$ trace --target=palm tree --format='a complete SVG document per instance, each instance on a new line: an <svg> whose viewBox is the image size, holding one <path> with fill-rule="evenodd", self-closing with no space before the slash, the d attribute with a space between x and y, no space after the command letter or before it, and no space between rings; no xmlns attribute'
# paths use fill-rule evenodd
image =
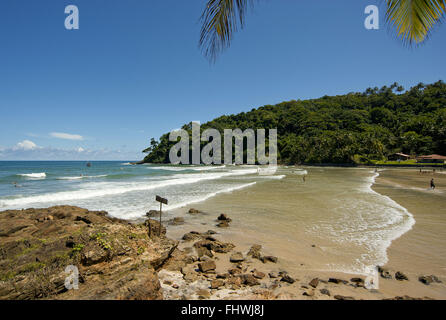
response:
<svg viewBox="0 0 446 320"><path fill-rule="evenodd" d="M254 4L255 0L208 0L206 7L202 15L202 26L200 39L199 43L204 55L212 61L225 49L229 47L233 35L239 28L243 28L247 11ZM386 0L386 23L394 29L397 36L407 45L419 44L423 42L428 38L434 27L445 15L446 0Z"/></svg>

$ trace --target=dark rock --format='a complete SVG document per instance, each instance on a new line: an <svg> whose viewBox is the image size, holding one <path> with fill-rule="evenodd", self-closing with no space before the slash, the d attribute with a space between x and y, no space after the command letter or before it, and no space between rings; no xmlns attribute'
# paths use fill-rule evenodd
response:
<svg viewBox="0 0 446 320"><path fill-rule="evenodd" d="M247 255L260 260L261 259L261 255L260 251L262 248L262 246L257 244L253 244L248 252Z"/></svg>
<svg viewBox="0 0 446 320"><path fill-rule="evenodd" d="M330 278L329 277L328 282L338 284L346 284L349 283L345 280L334 278Z"/></svg>
<svg viewBox="0 0 446 320"><path fill-rule="evenodd" d="M317 278L312 279L309 283L309 285L313 287L314 288L316 288L317 287L319 283L319 279Z"/></svg>
<svg viewBox="0 0 446 320"><path fill-rule="evenodd" d="M293 284L296 280L289 276L289 275L286 275L282 276L282 277L280 281L288 283Z"/></svg>
<svg viewBox="0 0 446 320"><path fill-rule="evenodd" d="M348 296L336 295L335 294L334 299L339 300L355 300L355 298Z"/></svg>
<svg viewBox="0 0 446 320"><path fill-rule="evenodd" d="M226 214L220 214L218 218L216 219L220 221L225 221L230 222L232 221L229 217L228 218Z"/></svg>
<svg viewBox="0 0 446 320"><path fill-rule="evenodd" d="M395 274L395 279L401 281L405 280L409 280L407 276L403 273L399 271L398 270Z"/></svg>
<svg viewBox="0 0 446 320"><path fill-rule="evenodd" d="M331 296L330 291L327 289L320 289L320 293L324 295Z"/></svg>
<svg viewBox="0 0 446 320"><path fill-rule="evenodd" d="M278 278L279 276L280 275L276 272L272 271L273 272L269 272L269 274L268 274L270 278Z"/></svg>
<svg viewBox="0 0 446 320"><path fill-rule="evenodd" d="M240 269L236 268L231 268L233 269L229 269L228 272L229 274L234 275L241 274L242 271Z"/></svg>
<svg viewBox="0 0 446 320"><path fill-rule="evenodd" d="M146 216L151 218L154 217L159 217L160 215L160 211L158 210L150 210L150 211L146 213Z"/></svg>
<svg viewBox="0 0 446 320"><path fill-rule="evenodd" d="M197 214L202 213L201 211L193 208L190 208L188 212L190 214Z"/></svg>
<svg viewBox="0 0 446 320"><path fill-rule="evenodd" d="M438 283L442 283L441 282L436 276L432 275L428 276L421 276L417 279L421 282L426 285L429 285L434 282Z"/></svg>
<svg viewBox="0 0 446 320"><path fill-rule="evenodd" d="M263 256L262 259L261 259L263 263L265 263L269 261L270 262L277 263L278 259L277 257L271 256Z"/></svg>

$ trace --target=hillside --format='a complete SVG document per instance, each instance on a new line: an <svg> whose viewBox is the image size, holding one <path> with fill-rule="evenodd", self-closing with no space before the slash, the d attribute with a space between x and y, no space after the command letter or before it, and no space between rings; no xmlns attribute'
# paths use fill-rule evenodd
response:
<svg viewBox="0 0 446 320"><path fill-rule="evenodd" d="M419 84L406 91L396 83L380 88L368 88L365 92L323 97L309 100L294 100L273 105L267 105L234 115L225 115L201 125L201 130L213 127L222 133L224 129L239 129L278 128L278 162L287 164L304 163L310 164L333 163L367 163L371 160L384 160L390 153L403 152L409 154L446 154L446 85L442 80L429 85ZM175 143L169 142L168 133L160 137L159 141L152 139L149 147L143 151L147 155L142 162L149 163L169 163L169 149ZM190 132L190 123L182 127Z"/></svg>

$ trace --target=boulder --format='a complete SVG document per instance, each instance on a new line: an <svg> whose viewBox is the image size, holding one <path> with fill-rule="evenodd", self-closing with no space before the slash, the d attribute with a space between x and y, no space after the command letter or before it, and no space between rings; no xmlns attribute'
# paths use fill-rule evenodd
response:
<svg viewBox="0 0 446 320"><path fill-rule="evenodd" d="M220 221L216 226L220 228L225 228L229 227L229 222L227 221Z"/></svg>
<svg viewBox="0 0 446 320"><path fill-rule="evenodd" d="M237 253L233 253L230 257L230 262L235 263L244 261L246 259L242 256L244 255L240 252L235 252Z"/></svg>
<svg viewBox="0 0 446 320"><path fill-rule="evenodd" d="M154 217L159 217L160 215L160 211L158 210L150 210L150 211L146 213L146 216L151 218ZM162 214L163 216L163 213Z"/></svg>
<svg viewBox="0 0 446 320"><path fill-rule="evenodd" d="M293 284L296 280L288 275L287 274L283 276L282 277L280 281L285 282L291 284Z"/></svg>
<svg viewBox="0 0 446 320"><path fill-rule="evenodd" d="M426 285L429 285L434 282L438 283L442 283L441 282L436 276L432 275L428 276L421 276L417 279L421 282Z"/></svg>
<svg viewBox="0 0 446 320"><path fill-rule="evenodd" d="M199 270L204 273L211 271L213 271L217 268L216 267L215 261L211 260L207 260L209 261L205 261L198 264Z"/></svg>
<svg viewBox="0 0 446 320"><path fill-rule="evenodd" d="M278 278L279 276L280 275L276 272L274 271L270 271L272 272L268 272L270 273L268 274L270 278Z"/></svg>
<svg viewBox="0 0 446 320"><path fill-rule="evenodd" d="M190 214L197 214L202 213L201 211L193 208L190 208L188 212Z"/></svg>
<svg viewBox="0 0 446 320"><path fill-rule="evenodd" d="M225 285L225 282L221 279L216 279L211 281L211 289L217 289Z"/></svg>
<svg viewBox="0 0 446 320"><path fill-rule="evenodd" d="M255 286L260 284L259 282L253 275L249 274L241 274L243 275L239 275L240 279L242 280L242 284L249 286Z"/></svg>

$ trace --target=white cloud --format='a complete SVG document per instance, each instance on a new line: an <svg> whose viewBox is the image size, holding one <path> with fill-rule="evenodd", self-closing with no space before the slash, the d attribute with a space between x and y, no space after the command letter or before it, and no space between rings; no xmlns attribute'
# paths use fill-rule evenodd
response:
<svg viewBox="0 0 446 320"><path fill-rule="evenodd" d="M22 142L16 143L18 144L14 147L12 148L15 150L34 150L39 148L35 143L29 140L23 140Z"/></svg>
<svg viewBox="0 0 446 320"><path fill-rule="evenodd" d="M63 133L59 132L53 132L49 134L55 138L70 140L81 140L85 139L80 135L76 134Z"/></svg>
<svg viewBox="0 0 446 320"><path fill-rule="evenodd" d="M77 150L77 152L79 152L80 153L85 151L86 150L81 147L80 146Z"/></svg>

